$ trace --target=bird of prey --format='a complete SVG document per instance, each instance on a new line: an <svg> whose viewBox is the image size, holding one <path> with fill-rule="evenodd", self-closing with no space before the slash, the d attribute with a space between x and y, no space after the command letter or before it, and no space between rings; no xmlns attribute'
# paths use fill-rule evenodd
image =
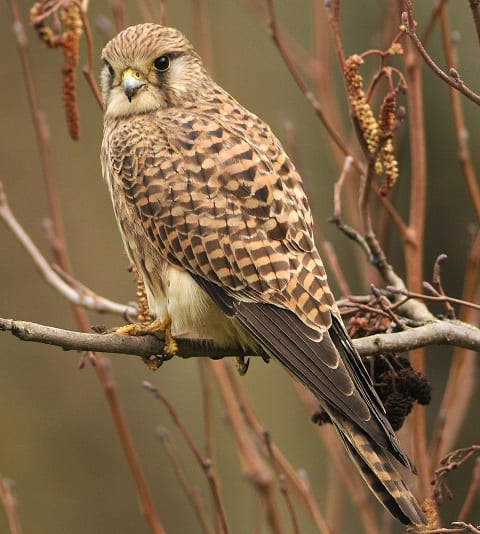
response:
<svg viewBox="0 0 480 534"><path fill-rule="evenodd" d="M327 282L326 273L313 239L312 217L300 175L267 124L243 107L211 78L191 43L176 29L149 23L126 28L107 44L102 53L104 65L101 77L104 105L104 132L101 157L104 178L108 186L126 251L145 284L149 306L156 318L154 327L169 327L172 336L211 340L217 348L238 347L275 358L313 392L335 426L346 449L375 495L395 517L405 524L424 524L425 516L394 465L394 459L410 469L414 469L397 440L370 379L344 327Z"/></svg>

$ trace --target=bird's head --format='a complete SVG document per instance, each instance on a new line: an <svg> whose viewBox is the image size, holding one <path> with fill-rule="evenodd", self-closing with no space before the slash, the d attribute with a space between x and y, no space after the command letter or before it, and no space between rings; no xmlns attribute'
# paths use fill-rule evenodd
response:
<svg viewBox="0 0 480 534"><path fill-rule="evenodd" d="M107 43L102 52L104 65L101 77L105 116L118 117L148 112L172 106L182 105L199 97L211 81L196 51L184 35L177 30L151 23L128 27Z"/></svg>

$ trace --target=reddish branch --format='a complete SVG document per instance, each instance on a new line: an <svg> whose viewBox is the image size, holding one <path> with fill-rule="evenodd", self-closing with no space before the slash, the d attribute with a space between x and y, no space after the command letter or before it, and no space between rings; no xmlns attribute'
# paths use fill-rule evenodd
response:
<svg viewBox="0 0 480 534"><path fill-rule="evenodd" d="M10 530L10 534L22 534L22 530L20 520L15 485L14 481L0 476L0 500L2 503L6 514L8 525Z"/></svg>
<svg viewBox="0 0 480 534"><path fill-rule="evenodd" d="M427 52L416 32L415 28L416 24L413 18L413 8L411 0L406 0L406 11L402 15L402 23L404 31L408 34L419 53L427 65L435 74L449 85L461 93L475 104L480 105L480 96L470 89L465 84L461 79L457 70L451 66L448 73L444 72L435 62Z"/></svg>

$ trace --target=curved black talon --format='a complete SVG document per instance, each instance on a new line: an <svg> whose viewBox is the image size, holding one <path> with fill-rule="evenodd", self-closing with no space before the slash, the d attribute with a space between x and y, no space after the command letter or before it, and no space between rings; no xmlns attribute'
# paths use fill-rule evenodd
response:
<svg viewBox="0 0 480 534"><path fill-rule="evenodd" d="M250 360L248 357L238 356L240 357L236 357L236 360L237 370L240 376L244 376L247 372L249 367Z"/></svg>
<svg viewBox="0 0 480 534"><path fill-rule="evenodd" d="M174 354L170 353L167 351L163 351L162 353L149 355L148 357L142 357L142 359L147 366L150 370L155 371L159 369L166 361L168 361L174 357Z"/></svg>

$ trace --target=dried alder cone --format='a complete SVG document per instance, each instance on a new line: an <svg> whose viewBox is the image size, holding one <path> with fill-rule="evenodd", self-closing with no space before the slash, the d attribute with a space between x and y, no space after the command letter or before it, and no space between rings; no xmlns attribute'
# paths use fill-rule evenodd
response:
<svg viewBox="0 0 480 534"><path fill-rule="evenodd" d="M427 378L414 370L406 357L393 355L381 355L373 359L372 379L376 390L384 404L388 418L394 430L400 429L405 419L410 413L415 402L424 405L430 404L431 396L431 386ZM367 358L366 364L370 363Z"/></svg>
<svg viewBox="0 0 480 534"><path fill-rule="evenodd" d="M79 4L73 0L60 3L46 1L35 3L30 10L30 22L37 32L42 43L49 48L61 48L64 58L61 71L63 88L62 92L68 130L72 139L78 140L80 135L79 118L76 89L76 77L79 60L79 41L82 34L83 26ZM53 29L46 24L46 19L52 15L54 16Z"/></svg>
<svg viewBox="0 0 480 534"><path fill-rule="evenodd" d="M369 371L376 391L385 407L387 418L395 431L400 429L413 408L414 403L417 402L422 405L428 405L431 400L431 385L427 377L415 371L406 357L397 355L386 354L373 357L368 356L362 358L366 367ZM391 318L363 312L355 315L349 322L349 333L352 338L358 338L383 333L391 329ZM321 425L330 422L328 415L320 410L311 417L314 422Z"/></svg>

